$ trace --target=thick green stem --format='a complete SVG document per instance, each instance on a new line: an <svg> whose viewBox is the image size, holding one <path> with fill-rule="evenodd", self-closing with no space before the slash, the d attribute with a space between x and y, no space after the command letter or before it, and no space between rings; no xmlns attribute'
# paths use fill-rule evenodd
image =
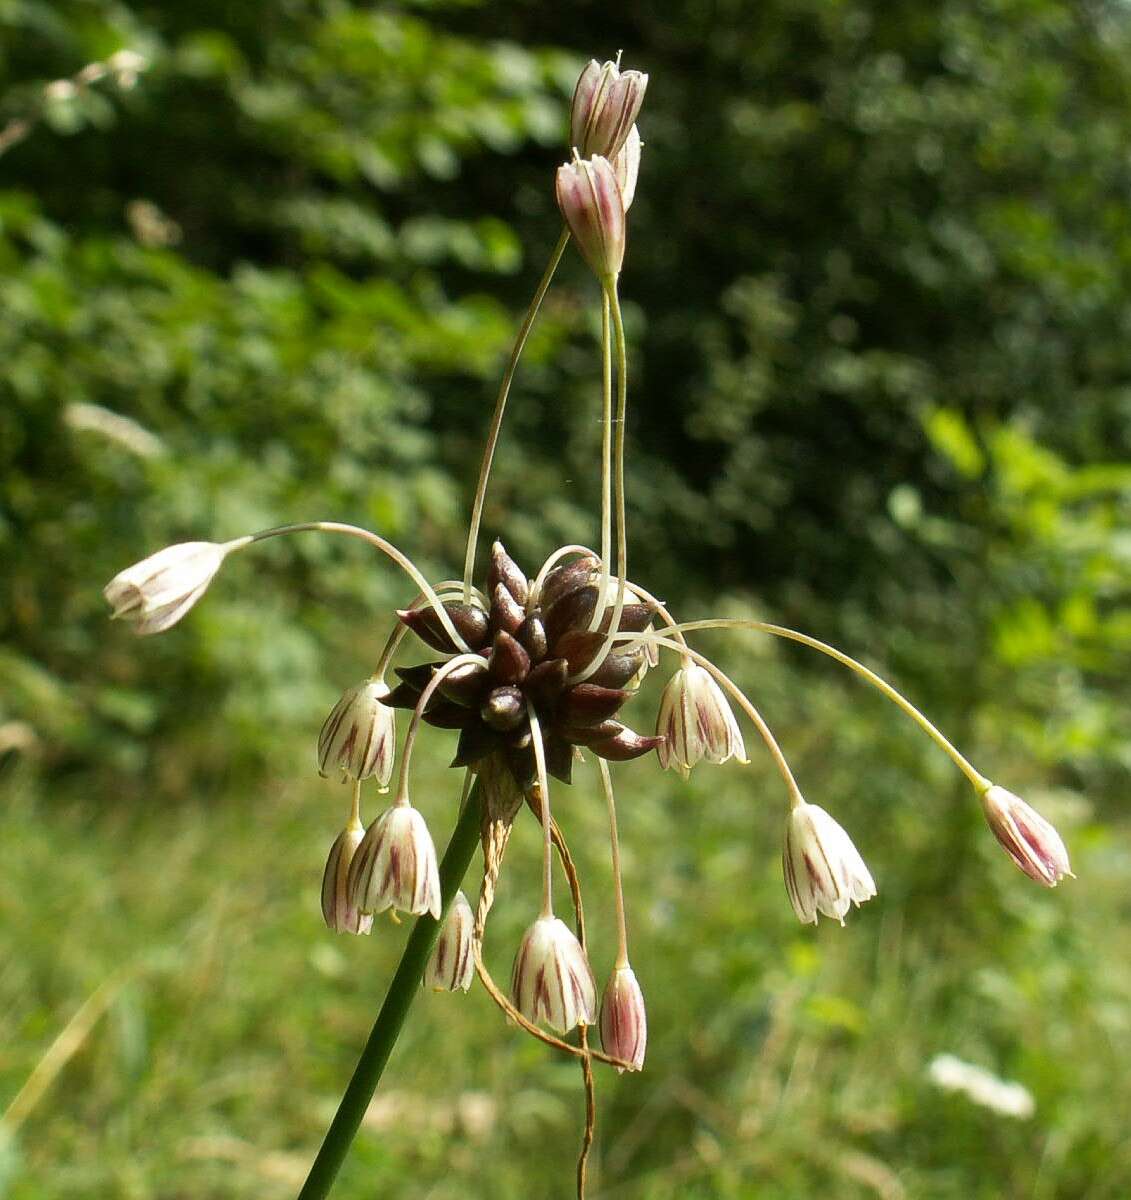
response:
<svg viewBox="0 0 1131 1200"><path fill-rule="evenodd" d="M297 1200L321 1200L328 1195L363 1118L422 981L423 975L446 913L467 870L479 841L481 806L477 781L463 808L439 867L443 911L439 922L427 914L418 916L367 1042L299 1196Z"/></svg>

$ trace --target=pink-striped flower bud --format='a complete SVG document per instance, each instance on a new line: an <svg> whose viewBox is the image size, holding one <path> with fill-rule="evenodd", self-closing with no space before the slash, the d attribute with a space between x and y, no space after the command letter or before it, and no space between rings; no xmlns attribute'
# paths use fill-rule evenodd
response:
<svg viewBox="0 0 1131 1200"><path fill-rule="evenodd" d="M512 998L519 1012L533 1023L543 1022L564 1034L579 1024L590 1025L596 1022L597 1004L595 980L583 949L575 936L560 919L550 916L540 918L527 930L515 958L512 975Z"/></svg>
<svg viewBox="0 0 1131 1200"><path fill-rule="evenodd" d="M583 70L577 82L571 108L571 145L584 157L599 155L611 159L624 144L638 116L648 83L648 75L635 70L621 71L615 62L600 64L592 59Z"/></svg>
<svg viewBox="0 0 1131 1200"><path fill-rule="evenodd" d="M991 785L980 797L988 824L998 841L1021 870L1038 884L1053 888L1065 876L1072 876L1067 850L1055 828L1022 799L1000 785Z"/></svg>
<svg viewBox="0 0 1131 1200"><path fill-rule="evenodd" d="M392 775L395 751L395 710L381 702L391 693L383 680L372 678L346 690L322 725L318 740L317 759L319 772L325 778L335 771L340 772L342 781L374 777L382 791L386 790Z"/></svg>
<svg viewBox="0 0 1131 1200"><path fill-rule="evenodd" d="M348 886L350 902L364 913L380 913L390 908L417 915L429 911L437 921L441 913L441 896L435 847L423 816L408 803L394 805L378 817L369 827L355 853L349 871Z"/></svg>
<svg viewBox="0 0 1131 1200"><path fill-rule="evenodd" d="M229 543L191 542L172 545L121 571L104 587L104 596L113 609L112 618L129 621L140 636L162 632L178 622L202 596L228 554L247 540Z"/></svg>
<svg viewBox="0 0 1131 1200"><path fill-rule="evenodd" d="M469 990L474 974L474 960L472 950L474 915L464 891L458 890L444 923L425 974L424 983L436 991Z"/></svg>
<svg viewBox="0 0 1131 1200"><path fill-rule="evenodd" d="M694 765L702 759L719 765L733 757L743 763L747 762L743 739L733 712L721 689L709 672L698 664L692 663L677 670L662 692L655 731L666 739L656 750L662 767L676 769L686 778Z"/></svg>
<svg viewBox="0 0 1131 1200"><path fill-rule="evenodd" d="M629 1070L638 1071L642 1069L645 1055L647 1035L647 1021L643 995L633 970L628 965L614 969L603 995L600 1014L600 1027L602 1047L606 1053L624 1062L626 1067L618 1067L618 1071Z"/></svg>
<svg viewBox="0 0 1131 1200"><path fill-rule="evenodd" d="M824 809L801 800L791 811L787 822L783 855L783 869L789 896L796 914L801 922L816 924L818 912L844 923L844 917L852 903L859 905L876 894L873 878L845 830Z"/></svg>
<svg viewBox="0 0 1131 1200"><path fill-rule="evenodd" d="M350 899L348 881L350 865L365 832L359 821L353 820L337 837L330 850L322 881L321 902L324 919L329 929L336 932L355 934L368 934L372 926L373 916L362 913Z"/></svg>
<svg viewBox="0 0 1131 1200"><path fill-rule="evenodd" d="M637 126L633 125L624 144L612 161L617 180L621 190L624 211L628 213L634 198L637 184L642 148L642 143Z"/></svg>
<svg viewBox="0 0 1131 1200"><path fill-rule="evenodd" d="M556 178L556 193L561 212L586 261L602 281L609 281L619 274L623 261L625 246L625 209L619 183L612 165L603 156L589 159L577 159L559 167Z"/></svg>

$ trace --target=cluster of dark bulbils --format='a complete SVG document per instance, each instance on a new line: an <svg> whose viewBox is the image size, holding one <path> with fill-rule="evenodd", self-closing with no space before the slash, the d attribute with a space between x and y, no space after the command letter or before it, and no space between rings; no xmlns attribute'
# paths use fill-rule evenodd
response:
<svg viewBox="0 0 1131 1200"><path fill-rule="evenodd" d="M424 708L421 719L435 727L460 730L453 766L472 766L498 750L520 787L527 790L538 776L529 712L533 711L540 726L548 773L569 784L576 747L584 747L608 761L625 761L642 756L662 743L662 736L640 735L616 719L646 664L646 650L609 648L607 635L614 612L613 604L594 622L601 596L603 578L599 559L586 555L550 571L537 589L497 540L492 548L487 591L489 607L449 600L443 605L468 649L483 662L469 661L447 673ZM452 655L459 651L431 606L397 611L403 623L433 650ZM442 661L395 669L401 681L383 701L387 705L414 710ZM616 631L629 634L644 631L655 615L649 604L624 602ZM598 666L584 680L572 681L603 655Z"/></svg>

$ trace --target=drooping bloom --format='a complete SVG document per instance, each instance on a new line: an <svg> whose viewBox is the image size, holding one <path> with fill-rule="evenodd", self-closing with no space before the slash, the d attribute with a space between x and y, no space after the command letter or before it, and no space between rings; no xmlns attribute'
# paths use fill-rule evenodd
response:
<svg viewBox="0 0 1131 1200"><path fill-rule="evenodd" d="M229 553L238 543L187 542L169 546L120 572L104 587L103 594L113 610L112 618L129 621L140 636L162 632L178 622L199 600Z"/></svg>
<svg viewBox="0 0 1131 1200"><path fill-rule="evenodd" d="M1021 798L999 785L991 785L980 797L988 824L998 841L1021 870L1038 884L1054 888L1061 878L1072 874L1066 848L1055 828Z"/></svg>
<svg viewBox="0 0 1131 1200"><path fill-rule="evenodd" d="M721 689L709 672L698 664L692 663L678 669L664 689L659 706L656 732L665 738L656 750L662 767L677 769L686 778L693 766L702 759L719 765L733 757L743 763L747 761L743 739L734 714Z"/></svg>
<svg viewBox="0 0 1131 1200"><path fill-rule="evenodd" d="M647 1021L643 995L633 969L628 965L615 968L606 986L601 1004L600 1019L601 1043L606 1053L625 1062L628 1066L617 1070L628 1069L638 1071L642 1069L645 1055L647 1035Z"/></svg>
<svg viewBox="0 0 1131 1200"><path fill-rule="evenodd" d="M441 896L435 847L423 816L409 804L403 803L390 807L370 825L355 853L349 871L348 886L350 902L364 913L378 913L391 908L416 915L429 911L438 921L441 911Z"/></svg>
<svg viewBox="0 0 1131 1200"><path fill-rule="evenodd" d="M607 159L598 156L587 159L577 159L558 167L556 179L556 193L560 210L585 259L601 280L606 281L616 277L620 271L625 253L625 205L615 170Z"/></svg>
<svg viewBox="0 0 1131 1200"><path fill-rule="evenodd" d="M395 710L382 702L391 692L382 679L370 678L346 690L326 719L319 734L317 756L319 772L324 778L338 770L343 780L360 780L374 776L381 790L386 790L392 774L395 751Z"/></svg>
<svg viewBox="0 0 1131 1200"><path fill-rule="evenodd" d="M519 1012L533 1023L543 1022L564 1034L579 1024L595 1024L597 1012L596 986L592 971L580 943L564 922L553 916L542 916L527 930L515 958L512 975L512 997Z"/></svg>
<svg viewBox="0 0 1131 1200"><path fill-rule="evenodd" d="M364 836L364 830L360 822L354 820L337 837L330 850L324 873L321 892L322 911L326 924L332 931L355 934L366 934L370 932L373 920L372 915L363 914L351 900L348 885L349 869L356 851Z"/></svg>
<svg viewBox="0 0 1131 1200"><path fill-rule="evenodd" d="M787 821L783 854L783 869L788 893L797 917L804 923L816 924L819 912L844 923L844 917L852 903L859 905L876 894L873 878L845 830L824 810L818 806L802 801L792 808Z"/></svg>
<svg viewBox="0 0 1131 1200"><path fill-rule="evenodd" d="M591 60L583 70L578 80L571 106L571 148L575 148L583 158L598 155L612 159L624 144L639 114L648 82L647 74L634 70L621 71L616 63L610 61L603 64Z"/></svg>
<svg viewBox="0 0 1131 1200"><path fill-rule="evenodd" d="M472 950L474 915L464 891L458 890L444 923L425 974L424 983L435 991L469 990L474 974L474 960Z"/></svg>

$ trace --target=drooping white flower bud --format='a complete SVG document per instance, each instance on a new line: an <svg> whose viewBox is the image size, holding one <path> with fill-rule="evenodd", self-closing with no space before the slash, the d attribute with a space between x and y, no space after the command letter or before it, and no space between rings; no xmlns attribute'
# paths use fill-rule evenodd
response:
<svg viewBox="0 0 1131 1200"><path fill-rule="evenodd" d="M104 596L113 609L112 618L131 622L137 634L146 635L162 632L178 622L201 597L229 552L246 542L241 539L230 543L190 542L172 545L121 571L103 589Z"/></svg>
<svg viewBox="0 0 1131 1200"><path fill-rule="evenodd" d="M629 1065L618 1069L640 1071L644 1063L647 1035L646 1012L642 992L633 970L628 965L614 969L603 995L600 1014L600 1027L602 1047L606 1053Z"/></svg>
<svg viewBox="0 0 1131 1200"><path fill-rule="evenodd" d="M586 261L602 281L607 281L619 275L625 251L625 205L615 170L609 161L601 156L588 159L577 159L558 167L556 179L556 195L562 214Z"/></svg>
<svg viewBox="0 0 1131 1200"><path fill-rule="evenodd" d="M624 144L638 116L648 83L647 74L634 70L621 71L616 63L610 61L601 64L591 59L579 76L571 106L571 145L584 157L599 155L612 159Z"/></svg>
<svg viewBox="0 0 1131 1200"><path fill-rule="evenodd" d="M1072 875L1067 851L1056 829L1021 798L999 785L991 785L980 797L987 822L998 841L1021 870L1038 884L1054 888L1061 878Z"/></svg>
<svg viewBox="0 0 1131 1200"><path fill-rule="evenodd" d="M532 1022L543 1022L564 1034L579 1024L590 1025L596 1022L597 1002L595 979L584 952L576 937L560 919L549 915L540 918L526 931L515 958L512 974L512 998L519 1012Z"/></svg>
<svg viewBox="0 0 1131 1200"><path fill-rule="evenodd" d="M409 804L403 803L390 807L370 825L355 853L349 870L348 889L350 902L364 913L380 913L390 908L417 915L428 911L438 921L441 911L441 898L436 851L423 816Z"/></svg>
<svg viewBox="0 0 1131 1200"><path fill-rule="evenodd" d="M747 762L743 739L734 714L722 690L708 671L700 665L692 663L677 670L662 692L655 731L666 739L656 750L662 767L676 769L686 778L694 765L702 759L719 765L733 757L743 763Z"/></svg>
<svg viewBox="0 0 1131 1200"><path fill-rule="evenodd" d="M326 924L332 931L355 934L369 934L373 919L371 915L363 914L350 899L348 885L349 868L356 851L364 835L364 830L359 821L353 820L337 837L331 848L324 873L321 892L322 911Z"/></svg>
<svg viewBox="0 0 1131 1200"><path fill-rule="evenodd" d="M469 990L475 971L472 949L474 917L469 901L463 891L459 889L452 903L425 973L424 982L435 991Z"/></svg>
<svg viewBox="0 0 1131 1200"><path fill-rule="evenodd" d="M844 923L844 917L852 903L859 905L876 894L873 878L845 830L824 809L801 800L791 811L787 821L783 854L783 869L788 893L797 917L804 923L816 924L818 911Z"/></svg>
<svg viewBox="0 0 1131 1200"><path fill-rule="evenodd" d="M335 771L341 772L342 780L360 780L374 776L382 792L387 789L392 774L395 751L396 726L395 710L381 702L391 693L383 679L371 678L346 690L322 725L318 740L317 757L319 773L325 778Z"/></svg>

